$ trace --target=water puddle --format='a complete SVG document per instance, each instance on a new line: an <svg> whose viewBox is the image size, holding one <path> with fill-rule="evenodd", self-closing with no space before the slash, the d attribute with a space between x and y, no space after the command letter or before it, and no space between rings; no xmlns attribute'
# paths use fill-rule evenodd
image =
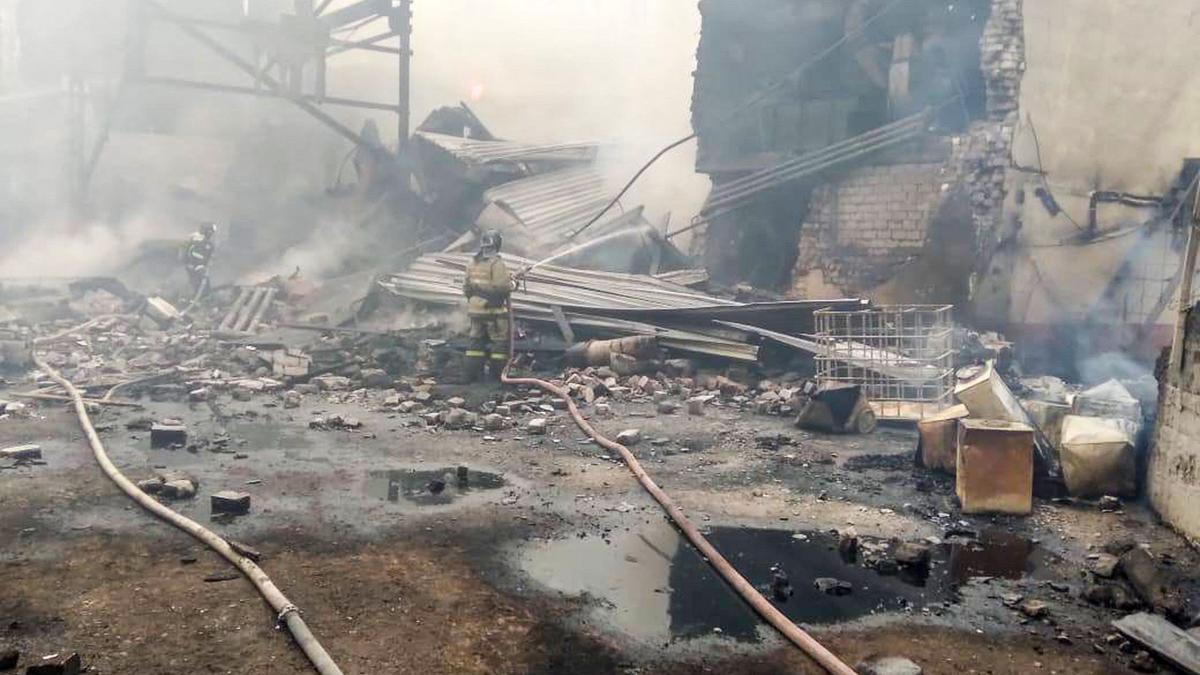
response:
<svg viewBox="0 0 1200 675"><path fill-rule="evenodd" d="M964 584L974 578L986 577L1006 579L1019 579L1036 571L1046 554L1028 539L1014 534L996 530L981 532L977 538L951 538L949 542L937 548L947 560L945 573L951 582L957 585Z"/></svg>
<svg viewBox="0 0 1200 675"><path fill-rule="evenodd" d="M905 569L887 575L875 569L873 560L890 557L888 542L861 538L863 553L854 562L843 559L836 536L828 533L716 527L707 536L743 576L772 599L773 566L778 565L786 575L791 590L785 601L771 600L790 619L801 624L834 624L874 614L920 609L954 599L958 587L980 577L1019 578L1035 568L1035 548L1028 540L1002 533L985 533L978 538L953 540L930 548L932 563L928 572L915 574ZM744 642L760 641L765 629L758 618L669 524L663 522L612 535L610 539L591 537L545 541L529 546L518 555L521 568L541 584L566 594L591 596L598 601L600 618L629 636L659 644L717 634ZM852 591L844 595L830 595L813 583L823 577L847 583Z"/></svg>
<svg viewBox="0 0 1200 675"><path fill-rule="evenodd" d="M447 467L435 469L406 469L373 471L368 474L366 490L370 496L391 502L405 501L422 506L429 506L450 504L471 493L499 488L506 484L503 477L498 474L474 470L467 467Z"/></svg>

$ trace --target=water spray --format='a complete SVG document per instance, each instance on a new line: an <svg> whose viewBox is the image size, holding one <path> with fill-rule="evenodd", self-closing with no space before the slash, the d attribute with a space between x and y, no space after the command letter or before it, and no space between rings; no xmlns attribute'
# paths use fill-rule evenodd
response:
<svg viewBox="0 0 1200 675"><path fill-rule="evenodd" d="M576 245L565 250L554 253L549 256L523 268L514 275L514 280L520 280L535 269L560 259L588 249L592 247L629 234L642 231L647 227L643 225L626 228L612 232Z"/></svg>

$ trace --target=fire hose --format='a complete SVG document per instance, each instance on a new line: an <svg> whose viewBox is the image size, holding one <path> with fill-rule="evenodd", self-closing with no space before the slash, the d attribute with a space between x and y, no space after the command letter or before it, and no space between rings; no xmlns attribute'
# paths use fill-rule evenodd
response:
<svg viewBox="0 0 1200 675"><path fill-rule="evenodd" d="M568 391L547 381L532 377L512 377L509 372L515 359L515 322L511 301L508 305L509 337L509 358L501 374L503 384L537 387L563 400L577 426L600 446L619 454L625 464L644 488L715 571L770 625L832 675L855 675L855 671L784 615L738 572L687 517L683 511L650 477L627 447L604 436L585 419Z"/></svg>
<svg viewBox="0 0 1200 675"><path fill-rule="evenodd" d="M515 323L510 302L508 306L509 336L509 358L501 374L501 382L511 385L536 387L562 399L578 427L599 445L618 454L643 487L715 571L767 622L828 672L834 675L856 675L851 668L776 608L728 562L687 517L682 510L650 477L627 447L604 436L585 419L568 391L547 381L531 377L514 377L509 374L515 357ZM296 642L320 675L343 675L340 669L310 631L296 606L290 602L257 564L237 551L225 540L199 524L157 502L121 473L111 461L93 425L80 392L58 372L35 354L35 364L68 393L96 460L106 475L125 493L145 509L213 549L242 572L278 615L278 622L288 628Z"/></svg>
<svg viewBox="0 0 1200 675"><path fill-rule="evenodd" d="M34 363L68 393L96 460L106 475L127 495L152 514L187 533L218 553L241 571L277 614L278 625L286 625L295 640L320 675L343 675L340 669L308 628L297 607L289 601L257 564L234 549L226 540L194 521L168 508L148 495L122 474L111 461L93 425L80 392L58 372L35 354Z"/></svg>

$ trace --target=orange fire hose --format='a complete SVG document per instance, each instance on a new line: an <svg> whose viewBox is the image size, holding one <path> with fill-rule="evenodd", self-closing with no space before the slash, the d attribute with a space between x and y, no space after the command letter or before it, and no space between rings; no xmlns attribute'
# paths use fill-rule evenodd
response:
<svg viewBox="0 0 1200 675"><path fill-rule="evenodd" d="M642 486L658 503L674 523L717 573L767 622L828 672L834 675L855 675L855 671L789 619L773 605L731 565L686 516L683 511L648 475L628 448L602 435L584 418L576 404L567 391L547 381L531 377L512 377L509 373L515 358L515 323L510 302L508 310L509 330L509 358L501 375L501 381L506 384L538 387L564 400L575 423L591 438L601 446L618 453Z"/></svg>

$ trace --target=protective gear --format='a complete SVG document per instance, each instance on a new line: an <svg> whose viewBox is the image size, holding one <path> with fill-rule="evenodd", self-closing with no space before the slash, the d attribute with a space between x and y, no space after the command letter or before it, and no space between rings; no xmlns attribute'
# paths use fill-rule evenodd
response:
<svg viewBox="0 0 1200 675"><path fill-rule="evenodd" d="M508 302L514 285L503 259L495 253L499 246L499 234L492 238L490 232L484 234L489 246L497 247L490 255L483 246L469 265L463 287L463 291L468 300L468 313L470 320L470 348L465 352L464 375L468 381L474 381L481 376L485 363L491 363L490 373L497 379L508 359L509 331Z"/></svg>
<svg viewBox="0 0 1200 675"><path fill-rule="evenodd" d="M469 316L501 315L507 313L507 302L514 287L513 283L503 259L498 256L485 257L477 255L468 267L462 293L468 298L468 312Z"/></svg>
<svg viewBox="0 0 1200 675"><path fill-rule="evenodd" d="M200 229L191 236L181 251L181 258L188 276L189 282L193 293L200 293L203 287L207 282L210 262L215 250L215 240L216 225L209 222L201 225Z"/></svg>
<svg viewBox="0 0 1200 675"><path fill-rule="evenodd" d="M468 381L474 381L482 375L485 362L492 377L497 380L508 360L509 332L509 319L507 313L490 315L474 316L470 317L470 347L465 353L464 365Z"/></svg>
<svg viewBox="0 0 1200 675"><path fill-rule="evenodd" d="M469 383L474 383L482 379L487 359L485 350L467 349L464 355L463 366L463 375L465 380Z"/></svg>
<svg viewBox="0 0 1200 675"><path fill-rule="evenodd" d="M499 231L493 229L485 232L481 235L480 242L480 254L498 254L502 245L502 236Z"/></svg>

